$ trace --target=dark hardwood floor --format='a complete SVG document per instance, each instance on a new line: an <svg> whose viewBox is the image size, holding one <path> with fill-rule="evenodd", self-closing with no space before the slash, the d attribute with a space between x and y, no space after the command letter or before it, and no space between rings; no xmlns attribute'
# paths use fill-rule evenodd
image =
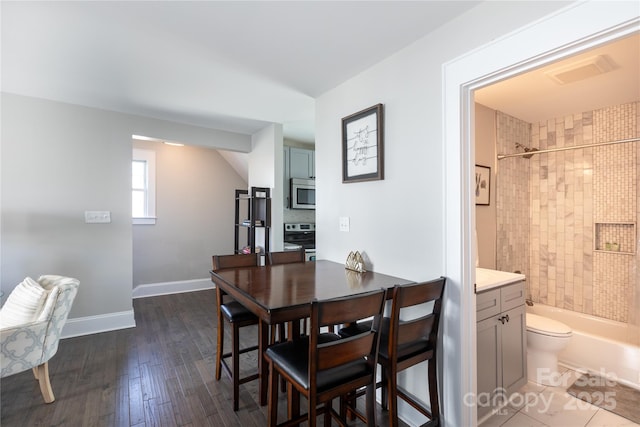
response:
<svg viewBox="0 0 640 427"><path fill-rule="evenodd" d="M32 426L147 426L239 426L246 427L267 425L267 408L259 406L257 380L240 386L239 412L233 412L231 382L224 374L220 381L215 380L216 325L215 306L215 290L194 292L133 300L137 327L129 329L61 340L57 354L49 361L50 377L56 401L50 404L44 404L37 383L30 370L1 380L0 423L3 427ZM242 329L243 344L257 342L257 327ZM248 371L257 367L257 355L248 355L241 358L241 368ZM377 420L378 426L388 426L387 414L378 408ZM286 396L280 392L279 411L280 420L286 413ZM227 342L231 343L227 328ZM365 425L358 421L353 426Z"/></svg>

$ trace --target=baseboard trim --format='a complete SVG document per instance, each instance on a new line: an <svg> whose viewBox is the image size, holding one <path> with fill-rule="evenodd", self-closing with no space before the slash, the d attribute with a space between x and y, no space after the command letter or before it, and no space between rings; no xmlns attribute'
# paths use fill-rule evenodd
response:
<svg viewBox="0 0 640 427"><path fill-rule="evenodd" d="M118 312L101 315L83 317L79 318L68 319L63 328L61 336L62 339L94 334L98 333L130 328L136 327L133 309L128 311Z"/></svg>
<svg viewBox="0 0 640 427"><path fill-rule="evenodd" d="M213 282L209 279L196 279L191 280L146 284L136 286L133 290L132 299L172 294L205 290L214 288Z"/></svg>

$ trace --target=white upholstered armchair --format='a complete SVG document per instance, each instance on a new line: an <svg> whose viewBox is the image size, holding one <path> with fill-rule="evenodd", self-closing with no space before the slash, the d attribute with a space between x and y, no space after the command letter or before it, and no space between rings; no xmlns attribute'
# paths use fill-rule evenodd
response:
<svg viewBox="0 0 640 427"><path fill-rule="evenodd" d="M56 354L61 333L79 286L79 281L73 278L51 275L42 275L37 281L27 278L13 290L0 311L0 365L2 378L31 369L38 381L45 403L52 403L55 399L49 379L48 361Z"/></svg>

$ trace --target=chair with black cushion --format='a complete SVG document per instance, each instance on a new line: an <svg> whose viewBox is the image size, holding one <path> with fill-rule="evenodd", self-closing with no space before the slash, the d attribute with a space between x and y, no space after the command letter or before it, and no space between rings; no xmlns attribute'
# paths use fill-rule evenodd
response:
<svg viewBox="0 0 640 427"><path fill-rule="evenodd" d="M218 320L217 327L216 381L220 379L223 367L233 383L233 407L236 412L239 407L239 385L260 378L258 373L240 378L239 358L241 354L258 350L258 345L240 348L239 330L244 327L258 324L259 319L251 312L224 292L220 287L216 285L217 316ZM212 259L214 272L225 269L258 265L258 256L254 254L239 254L235 255L214 255ZM232 343L230 352L224 353L224 323L229 323L231 329ZM230 368L226 359L232 359L232 367Z"/></svg>
<svg viewBox="0 0 640 427"><path fill-rule="evenodd" d="M267 256L267 263L270 265L274 265L296 263L306 261L304 249L299 249L301 250L289 251L269 252ZM284 328L284 324L279 324L272 327L271 332L272 333L271 340L272 345L276 340L276 331L279 336L278 340L283 341L285 337ZM302 330L306 332L306 319L303 319L303 326Z"/></svg>
<svg viewBox="0 0 640 427"><path fill-rule="evenodd" d="M438 396L437 367L436 355L439 324L445 280L442 276L441 278L411 285L395 286L393 290L392 305L390 317L383 318L382 322L378 362L381 366L381 382L377 385L382 387L382 407L389 410L389 426L398 427L397 398L401 398L429 419L427 426L434 427L440 425L440 405ZM398 387L397 376L399 372L426 360L428 364L428 381L430 410L413 397ZM431 311L424 315L406 320L402 313L408 308L431 302ZM368 322L363 322L341 329L339 333L343 337L349 337L368 327ZM350 400L349 411L363 419L363 415L356 412L354 400Z"/></svg>
<svg viewBox="0 0 640 427"><path fill-rule="evenodd" d="M270 368L268 409L270 426L294 425L307 420L310 427L316 426L316 416L323 413L325 426L330 425L332 417L336 418L343 426L346 422L343 410L339 415L332 407L332 401L362 387L366 387L368 426L375 426L375 392L377 352L379 341L379 327L384 307L386 291L380 290L351 296L321 301L311 302L310 335L304 337L276 344L267 349L265 356ZM297 392L305 396L308 402L307 414L296 417L281 424L277 424L278 390L278 380L281 375ZM346 339L341 339L339 335L331 333L322 333L321 328L330 325L355 322L369 317L373 318L368 329L363 328L360 332ZM298 413L300 408L289 408L290 413Z"/></svg>
<svg viewBox="0 0 640 427"><path fill-rule="evenodd" d="M272 265L292 263L301 262L305 262L305 253L303 249L292 251L269 252L267 259L268 264Z"/></svg>

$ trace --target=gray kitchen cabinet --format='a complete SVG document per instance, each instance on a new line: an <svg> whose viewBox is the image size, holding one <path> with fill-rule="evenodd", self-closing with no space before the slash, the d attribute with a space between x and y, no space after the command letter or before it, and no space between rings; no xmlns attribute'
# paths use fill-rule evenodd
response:
<svg viewBox="0 0 640 427"><path fill-rule="evenodd" d="M524 281L519 282L481 292L476 295L477 317L477 377L478 417L481 418L490 411L499 407L509 395L527 383L526 348L526 318Z"/></svg>
<svg viewBox="0 0 640 427"><path fill-rule="evenodd" d="M311 178L315 178L315 159L314 157L315 151L296 147L290 147L289 156L290 169L289 167L290 178L303 178L307 179Z"/></svg>
<svg viewBox="0 0 640 427"><path fill-rule="evenodd" d="M315 178L315 151L296 147L283 146L283 180L284 208L290 209L290 178Z"/></svg>

